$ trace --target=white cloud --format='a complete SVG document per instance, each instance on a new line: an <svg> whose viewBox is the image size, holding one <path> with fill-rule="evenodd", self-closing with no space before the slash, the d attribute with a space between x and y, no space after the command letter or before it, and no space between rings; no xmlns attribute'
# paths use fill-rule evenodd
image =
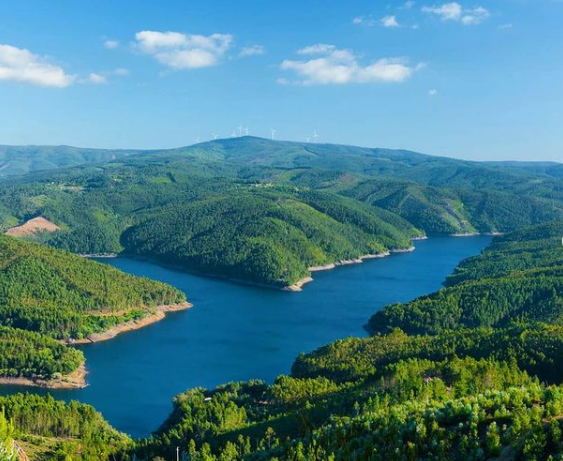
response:
<svg viewBox="0 0 563 461"><path fill-rule="evenodd" d="M264 46L260 45L253 45L251 46L243 47L239 53L238 57L245 57L263 55L266 53Z"/></svg>
<svg viewBox="0 0 563 461"><path fill-rule="evenodd" d="M159 63L174 69L189 69L207 67L216 65L231 46L233 36L226 34L214 34L207 36L174 32L142 31L136 34L137 48L144 53L153 56Z"/></svg>
<svg viewBox="0 0 563 461"><path fill-rule="evenodd" d="M281 78L281 83L286 84L291 83L305 85L341 84L356 83L392 82L401 82L407 80L413 73L422 68L421 64L413 67L408 65L406 59L396 59L384 58L367 65L361 65L358 61L358 57L350 50L337 49L334 45L318 44L298 50L299 55L315 55L308 60L284 60L281 65L281 70L290 71L297 73L298 79L293 81Z"/></svg>
<svg viewBox="0 0 563 461"><path fill-rule="evenodd" d="M391 16L386 16L381 19L381 23L383 26L388 28L399 27L399 23L398 22L395 15L389 15Z"/></svg>
<svg viewBox="0 0 563 461"><path fill-rule="evenodd" d="M436 96L438 94L438 90L433 88L428 91L428 95L431 96Z"/></svg>
<svg viewBox="0 0 563 461"><path fill-rule="evenodd" d="M78 82L84 84L92 84L99 85L108 84L110 81L110 77L117 76L123 77L129 75L129 70L125 68L118 68L110 71L98 72L93 72L89 74L86 78L79 79Z"/></svg>
<svg viewBox="0 0 563 461"><path fill-rule="evenodd" d="M411 9L415 6L415 2L413 1L407 1L403 6L404 9Z"/></svg>
<svg viewBox="0 0 563 461"><path fill-rule="evenodd" d="M0 44L0 80L20 82L35 85L47 87L66 87L72 84L75 80L75 76L67 74L61 67L48 63L45 58L34 54L27 50L4 44Z"/></svg>
<svg viewBox="0 0 563 461"><path fill-rule="evenodd" d="M353 18L352 23L356 25L361 25L369 27L371 27L377 24L377 22L371 15L369 16L360 16Z"/></svg>
<svg viewBox="0 0 563 461"><path fill-rule="evenodd" d="M504 23L506 24L502 24L497 27L500 29L509 29L513 28L513 24L511 23Z"/></svg>
<svg viewBox="0 0 563 461"><path fill-rule="evenodd" d="M104 47L111 50L115 49L119 47L119 42L115 40L106 40L104 43Z"/></svg>
<svg viewBox="0 0 563 461"><path fill-rule="evenodd" d="M321 54L325 54L333 52L337 48L333 45L327 44L317 44L309 46L302 48L297 51L298 54L307 55Z"/></svg>
<svg viewBox="0 0 563 461"><path fill-rule="evenodd" d="M463 15L460 21L465 25L476 25L481 23L488 18L490 14L488 10L482 7L477 7L477 8L466 10L464 10Z"/></svg>
<svg viewBox="0 0 563 461"><path fill-rule="evenodd" d="M94 84L104 84L108 83L107 77L104 75L97 73L90 73L87 79L87 82Z"/></svg>
<svg viewBox="0 0 563 461"><path fill-rule="evenodd" d="M426 13L438 16L443 20L460 22L465 25L475 25L479 24L489 17L490 15L489 11L483 7L479 7L468 9L463 8L462 5L456 2L442 4L441 6L431 6L433 7L426 6L422 7L422 11Z"/></svg>
<svg viewBox="0 0 563 461"><path fill-rule="evenodd" d="M452 20L457 21L461 19L462 12L462 8L460 4L454 2L452 3L447 3L437 7L436 6L432 7L424 6L422 9L423 12L433 14L440 16L444 20Z"/></svg>

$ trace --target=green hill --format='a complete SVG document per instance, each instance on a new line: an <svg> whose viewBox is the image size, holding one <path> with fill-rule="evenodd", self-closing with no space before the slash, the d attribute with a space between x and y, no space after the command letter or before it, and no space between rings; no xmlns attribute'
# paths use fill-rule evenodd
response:
<svg viewBox="0 0 563 461"><path fill-rule="evenodd" d="M563 326L554 324L553 316L559 316L558 294L560 289L545 271L557 273L563 226L560 222L540 225L497 238L494 244L481 255L462 262L456 272L462 279L452 281L452 286L435 294L397 308L403 317L375 316L372 325L394 326L388 319L402 319L398 326L421 333L417 335L398 330L365 338L352 338L340 340L297 358L290 376L280 376L271 386L262 382L232 383L211 390L195 389L179 395L169 418L152 437L138 442L134 452L142 459L173 456L175 447L182 446L191 459L206 460L242 459L247 460L395 460L414 459L457 460L476 459L545 460L560 459L562 454L563 389L560 385L563 366ZM509 310L520 312L515 322L495 322L485 329L486 322L456 324L448 331L449 304L482 303L482 307L461 311L475 317L506 302ZM519 281L517 294L503 288L504 279ZM502 268L502 272L490 279L489 274ZM435 314L427 307L436 303Z"/></svg>
<svg viewBox="0 0 563 461"><path fill-rule="evenodd" d="M18 378L20 383L59 387L84 387L84 377L74 373L85 360L82 352L63 344L60 340L80 340L128 323L145 319L156 313L157 306L185 302L184 294L166 284L128 275L110 266L99 263L56 249L6 236L0 234L0 382L9 383Z"/></svg>
<svg viewBox="0 0 563 461"><path fill-rule="evenodd" d="M37 332L59 339L79 339L132 319L148 315L155 306L185 301L184 295L174 288L162 283L131 276L109 266L41 245L25 242L8 236L0 236L0 325Z"/></svg>
<svg viewBox="0 0 563 461"><path fill-rule="evenodd" d="M55 169L89 163L105 162L126 157L139 152L134 150L107 150L101 149L79 148L68 146L12 146L0 145L0 178L22 175L30 172Z"/></svg>
<svg viewBox="0 0 563 461"><path fill-rule="evenodd" d="M39 181L10 183L0 187L0 213L5 227L33 216L42 215L62 228L60 232L39 235L39 239L54 246L78 253L108 253L123 252L154 257L164 261L179 264L188 269L276 285L290 285L309 274L308 267L356 258L364 255L411 247L409 239L422 233L400 217L381 209L329 192L316 192L311 189L229 178L211 178L201 173L194 175L190 164L174 168L162 163L138 165L136 160L131 164L108 164L98 167L86 167L51 175Z"/></svg>
<svg viewBox="0 0 563 461"><path fill-rule="evenodd" d="M37 235L37 240L77 253L113 253L124 252L147 256L194 270L275 285L291 284L308 275L308 267L409 246L408 239L423 233L509 232L524 226L563 217L559 180L538 169L533 171L430 156L411 152L317 144L294 143L245 137L199 144L186 148L138 153L108 162L36 173L0 182L0 224L5 230L36 216L44 216L62 229L58 233Z"/></svg>
<svg viewBox="0 0 563 461"><path fill-rule="evenodd" d="M309 274L308 267L328 264L336 261L354 259L367 254L379 254L390 250L410 247L410 238L418 235L417 231L405 221L386 212L331 194L270 188L251 187L240 187L232 193L225 192L185 204L168 206L144 213L139 218L140 224L134 225L125 232L122 242L126 252L154 256L169 262L181 263L182 267L274 285L290 285Z"/></svg>
<svg viewBox="0 0 563 461"><path fill-rule="evenodd" d="M396 328L412 333L437 333L444 330L468 327L500 327L515 322L529 323L540 322L559 325L563 324L563 304L561 296L563 289L563 247L561 243L563 223L557 222L538 226L498 238L493 245L479 256L471 258L461 264L450 278L448 287L434 294L419 298L409 303L388 306L370 318L369 329L380 332Z"/></svg>

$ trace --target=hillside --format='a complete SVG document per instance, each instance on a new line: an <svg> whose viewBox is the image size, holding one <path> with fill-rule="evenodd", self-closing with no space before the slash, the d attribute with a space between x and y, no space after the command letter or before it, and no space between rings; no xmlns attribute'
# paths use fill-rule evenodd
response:
<svg viewBox="0 0 563 461"><path fill-rule="evenodd" d="M163 316L163 311L187 306L184 294L172 287L162 283L131 276L109 266L42 245L26 242L16 238L0 235L0 383L35 385L50 387L85 387L84 372L77 369L85 362L82 352L63 344L62 342L86 341L92 338L106 339L118 332L136 328Z"/></svg>
<svg viewBox="0 0 563 461"><path fill-rule="evenodd" d="M342 194L387 210L400 216L428 234L498 233L507 232L527 225L540 223L561 217L561 205L552 203L547 200L532 196L518 196L500 191L462 190L434 187L401 180L365 180L352 187L343 189Z"/></svg>
<svg viewBox="0 0 563 461"><path fill-rule="evenodd" d="M410 333L436 333L451 329L483 327L500 327L519 322L526 324L539 322L558 325L563 325L563 305L560 298L563 288L563 247L560 242L563 231L563 222L554 222L519 231L496 239L494 244L480 255L463 262L448 280L448 287L434 294L420 298L404 305L399 304L386 307L370 319L369 327L372 331L383 332L398 328Z"/></svg>
<svg viewBox="0 0 563 461"><path fill-rule="evenodd" d="M424 234L442 234L484 232L509 232L521 227L563 217L560 181L544 173L430 156L411 152L317 144L292 143L248 137L204 143L185 148L139 153L109 162L35 173L0 182L0 225L6 230L25 223L32 218L42 217L61 229L52 233L39 232L32 238L56 247L83 254L123 252L148 257L191 270L277 286L290 285L310 275L307 267L331 264L371 254L409 247L408 239ZM433 176L435 185L428 185L427 175Z"/></svg>
<svg viewBox="0 0 563 461"><path fill-rule="evenodd" d="M290 170L303 168L327 170L344 172L365 177L380 177L407 180L430 186L473 190L478 189L489 189L510 192L519 191L546 197L550 197L547 193L558 181L549 172L557 171L555 165L547 169L543 163L532 169L533 161L525 168L516 168L511 164L466 161L445 157L440 157L399 149L368 148L342 145L275 141L252 137L243 137L206 142L183 148L148 153L134 158L140 161L145 161L150 159L169 162L183 161L224 163L274 169ZM557 196L561 199L561 190Z"/></svg>
<svg viewBox="0 0 563 461"><path fill-rule="evenodd" d="M13 396L11 401L0 400L16 418L10 435L30 453L39 453L44 461L56 460L57 453L72 453L78 461L88 459L87 452L104 447L102 459L127 460L134 455L138 460L173 459L177 448L193 460L380 460L425 459L448 460L489 459L556 459L563 451L563 389L560 385L563 353L563 329L557 284L560 271L562 221L538 225L499 237L481 255L462 261L445 289L405 305L388 306L369 321L372 328L385 333L366 338L350 338L334 342L296 359L290 376L279 376L272 385L259 381L226 384L211 390L193 389L176 396L170 416L150 438L132 441L110 429L89 407L72 404L68 406L40 397ZM73 423L55 432L52 425L60 417ZM504 314L492 323L487 314ZM85 417L77 422L75 414L83 412ZM6 241L29 245L3 236Z"/></svg>
<svg viewBox="0 0 563 461"><path fill-rule="evenodd" d="M0 216L6 228L12 223L39 214L61 228L60 232L38 234L39 240L78 253L113 253L122 252L157 258L162 261L178 264L187 269L279 286L292 285L310 273L307 268L410 247L410 238L423 234L402 218L377 207L369 206L333 193L261 182L194 175L190 165L172 169L166 164L150 164L139 166L135 164L114 164L73 170L73 176L61 172L45 180L0 186L1 207Z"/></svg>
<svg viewBox="0 0 563 461"><path fill-rule="evenodd" d="M397 329L368 338L351 338L338 341L298 357L289 376L280 376L271 386L262 382L230 383L212 390L192 389L176 397L171 415L153 436L137 443L135 452L142 459L173 456L175 446L183 446L190 459L207 460L239 459L250 460L397 460L410 459L463 460L472 459L547 460L560 459L563 449L561 441L563 408L563 389L560 385L563 353L563 326L552 324L550 311L558 312L558 304L544 304L544 316L533 317L534 308L525 300L534 296L535 287L523 285L520 297L507 302L513 310L521 309L523 315L518 322L488 327L470 327L438 331L426 320L433 317L414 302L402 307L420 328L420 335L411 335ZM542 247L559 254L550 244L563 228L561 223L549 223L501 237L480 256L462 262L457 272L464 273L463 267L475 267L470 281L460 281L451 287L461 289L471 283L489 283L489 278L481 279L476 271L488 261L488 254L497 253L496 260L499 264L505 257L507 273L512 275L511 266L517 267L517 249ZM554 254L526 261L527 271L541 271L558 258ZM506 291L489 298L483 290L483 298L498 301ZM538 284L551 282L539 275ZM449 318L448 314L441 313L436 319ZM442 299L439 292L428 299Z"/></svg>
<svg viewBox="0 0 563 461"><path fill-rule="evenodd" d="M0 398L0 459L8 461L27 459L34 461L49 461L70 460L74 461L109 460L126 459L121 457L133 445L130 438L112 428L92 406L73 401L68 403L55 400L52 396L43 397L31 394L18 394ZM26 459L21 455L11 458L7 453L16 451L16 447L24 452Z"/></svg>
<svg viewBox="0 0 563 461"><path fill-rule="evenodd" d="M56 169L65 167L69 167L89 163L105 162L126 157L139 152L134 150L111 150L84 148L79 148L68 146L12 146L0 145L0 178L22 175L31 172Z"/></svg>

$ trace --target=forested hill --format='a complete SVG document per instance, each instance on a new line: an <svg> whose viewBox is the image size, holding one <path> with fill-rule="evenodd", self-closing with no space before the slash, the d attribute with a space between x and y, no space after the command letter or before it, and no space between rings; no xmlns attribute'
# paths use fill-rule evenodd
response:
<svg viewBox="0 0 563 461"><path fill-rule="evenodd" d="M559 221L529 228L495 239L494 244L480 255L463 261L448 280L449 286L432 295L422 297L409 303L388 306L373 316L369 323L371 331L383 332L398 328L410 333L438 333L444 330L483 327L504 327L520 323L526 324L539 323L563 325L563 222Z"/></svg>
<svg viewBox="0 0 563 461"><path fill-rule="evenodd" d="M188 269L278 286L290 285L309 275L310 267L411 247L410 239L423 234L402 218L386 211L333 193L266 183L191 175L189 166L184 170L163 165L136 166L112 164L103 168L86 169L73 178L60 174L45 181L0 187L0 216L5 228L32 215L42 215L63 229L59 232L39 235L46 243L78 253L126 252L151 257L181 265Z"/></svg>
<svg viewBox="0 0 563 461"><path fill-rule="evenodd" d="M395 324L388 323L388 316L375 316L371 325L404 327L421 334L409 334L397 328L368 338L351 338L338 341L298 357L289 376L280 376L271 386L262 382L232 383L210 390L190 390L176 397L170 417L150 439L138 442L135 451L139 458L149 460L156 456L171 457L177 445L193 460L355 460L359 461L386 460L554 460L563 458L563 373L563 325L554 319L560 316L560 288L556 282L563 253L561 242L563 223L557 222L525 229L496 239L493 245L481 255L462 262L451 282L452 286L434 295L383 312L403 312ZM446 323L460 312L475 318L502 305L508 306L516 315L507 314L504 322ZM501 286L513 277L518 297ZM463 290L458 297L451 289ZM464 311L466 301L473 307ZM473 294L470 288L481 285Z"/></svg>
<svg viewBox="0 0 563 461"><path fill-rule="evenodd" d="M548 172L556 171L555 164L548 168L542 161L535 169L531 167L535 164L531 161L526 168L516 168L511 164L478 162L435 156L399 149L370 148L332 144L277 141L247 136L206 142L183 148L173 149L143 154L134 160L157 159L171 162L187 159L201 161L285 169L310 168L341 171L364 176L404 179L431 186L469 189L481 188L510 191L512 188L520 190L539 188L538 179L550 185L553 178Z"/></svg>
<svg viewBox="0 0 563 461"><path fill-rule="evenodd" d="M10 383L12 379L17 378L49 385L54 382L63 387L84 385L83 378L70 380L66 377L77 370L84 360L82 352L63 344L60 340L82 339L132 321L137 321L155 314L157 306L174 304L186 301L184 294L166 284L128 275L110 266L95 262L60 250L2 235L0 239L0 381Z"/></svg>
<svg viewBox="0 0 563 461"><path fill-rule="evenodd" d="M51 233L39 233L35 238L51 245L77 253L129 253L146 256L201 272L279 286L290 285L309 275L308 268L409 247L409 238L426 234L469 234L477 232L508 232L533 224L563 218L563 181L548 173L543 163L534 169L508 167L430 156L402 150L373 149L325 144L274 141L251 137L243 137L198 144L187 148L135 153L112 161L34 173L0 181L0 225L4 231L36 217L46 218L61 230Z"/></svg>
<svg viewBox="0 0 563 461"><path fill-rule="evenodd" d="M42 245L26 242L9 236L0 236L0 325L37 332L59 339L79 339L135 317L141 317L156 306L186 301L184 295L176 289L163 283L132 276L109 266Z"/></svg>
<svg viewBox="0 0 563 461"><path fill-rule="evenodd" d="M130 155L141 152L136 150L109 150L101 149L79 148L67 146L12 146L0 145L0 178L20 175L35 171L50 170L90 163L104 162L123 158Z"/></svg>

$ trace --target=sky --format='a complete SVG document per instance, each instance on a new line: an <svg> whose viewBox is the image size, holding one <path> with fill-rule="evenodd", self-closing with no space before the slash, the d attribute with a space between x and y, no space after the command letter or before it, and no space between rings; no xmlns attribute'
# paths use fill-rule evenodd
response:
<svg viewBox="0 0 563 461"><path fill-rule="evenodd" d="M478 160L563 160L563 0L470 0L450 1L310 0L146 0L142 1L108 0L0 0L0 144L56 144L108 148L162 148L183 146L210 139L247 133L251 135L276 138L306 142L317 131L319 142L408 149L431 154Z"/></svg>

